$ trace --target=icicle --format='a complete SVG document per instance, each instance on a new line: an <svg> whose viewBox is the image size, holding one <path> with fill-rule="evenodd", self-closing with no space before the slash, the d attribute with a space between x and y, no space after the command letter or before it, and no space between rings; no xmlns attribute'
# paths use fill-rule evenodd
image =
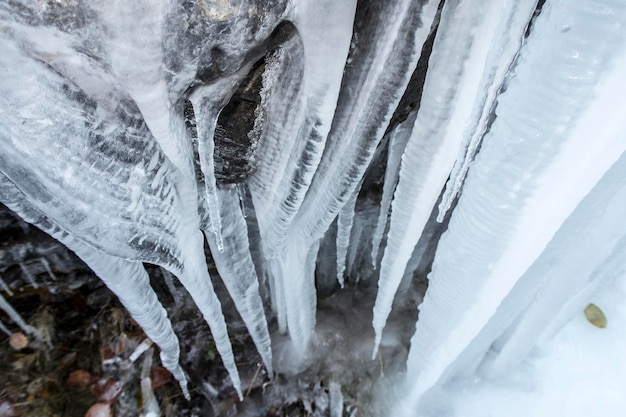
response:
<svg viewBox="0 0 626 417"><path fill-rule="evenodd" d="M27 334L37 334L36 329L29 325L25 322L17 311L8 303L4 297L0 293L0 307L9 317L12 320Z"/></svg>
<svg viewBox="0 0 626 417"><path fill-rule="evenodd" d="M4 332L7 336L11 337L13 333L0 321L0 331ZM0 296L1 298L1 294Z"/></svg>
<svg viewBox="0 0 626 417"><path fill-rule="evenodd" d="M311 248L299 242L290 240L291 244L286 248L283 256L269 261L274 278L274 283L278 300L274 303L279 307L278 313L284 316L283 320L286 324L297 355L303 356L308 345L310 337L315 326L316 296L314 279L315 263L319 247L319 241L315 242Z"/></svg>
<svg viewBox="0 0 626 417"><path fill-rule="evenodd" d="M551 1L550 13L539 15L504 93L499 97L495 121L484 140L446 234L441 240L431 275L428 292L420 308L420 317L412 341L408 364L410 385L408 408L413 413L424 393L441 382L448 369L494 315L498 307L544 250L562 224L626 149L622 134L626 127L620 114L614 112L614 107L626 93L622 78L626 67L625 38L621 28L626 20L626 8L622 2L612 2L603 9L592 7L596 3L584 1L574 4L568 1Z"/></svg>
<svg viewBox="0 0 626 417"><path fill-rule="evenodd" d="M437 2L430 1L423 4L406 0L398 0L379 4L378 9L369 12L370 19L361 22L366 30L359 31L357 26L354 36L359 38L359 42L354 45L344 75L344 84L322 160L296 221L297 232L310 241L320 239L361 180L370 162L415 67L422 47L430 31L437 9Z"/></svg>
<svg viewBox="0 0 626 417"><path fill-rule="evenodd" d="M42 257L43 258L39 258L40 263L43 265L49 276L53 281L56 281L57 279L56 275L53 272L50 267L49 263L47 259Z"/></svg>
<svg viewBox="0 0 626 417"><path fill-rule="evenodd" d="M371 256L373 268L376 268L378 263L378 254L383 236L386 228L393 195L398 179L402 154L411 135L417 112L412 112L408 119L399 125L390 135L387 163L384 179L383 190L376 227L372 240L372 247Z"/></svg>
<svg viewBox="0 0 626 417"><path fill-rule="evenodd" d="M10 296L13 296L13 292L11 290L2 278L0 275L0 288L4 291Z"/></svg>
<svg viewBox="0 0 626 417"><path fill-rule="evenodd" d="M360 187L360 185L347 202L344 207L340 210L337 222L337 236L336 240L337 252L337 279L342 289L344 286L344 275L346 264L346 259L348 251L355 212L355 207Z"/></svg>
<svg viewBox="0 0 626 417"><path fill-rule="evenodd" d="M200 230L196 232L190 232L183 246L181 263L179 268L172 267L172 271L177 275L194 300L209 326L217 349L220 354L224 366L228 372L234 387L238 394L240 399L243 399L240 380L235 362L231 344L221 307L221 304L215 293L208 270L204 253L204 239Z"/></svg>
<svg viewBox="0 0 626 417"><path fill-rule="evenodd" d="M286 296L284 291L282 273L280 266L277 261L273 261L269 260L269 282L271 294L272 308L277 318L279 332L283 334L287 333L287 317Z"/></svg>
<svg viewBox="0 0 626 417"><path fill-rule="evenodd" d="M159 405L154 393L150 376L150 372L152 367L152 349L150 349L144 359L142 366L140 385L141 387L141 394L142 416L147 417L159 417L161 413Z"/></svg>
<svg viewBox="0 0 626 417"><path fill-rule="evenodd" d="M244 219L247 219L246 199L246 188L245 184L241 183L243 184L237 184L236 187L239 200L240 208Z"/></svg>
<svg viewBox="0 0 626 417"><path fill-rule="evenodd" d="M350 237L350 241L354 243L349 246L348 250L347 263L347 269L349 274L354 276L358 281L358 274L356 274L356 262L359 251L362 247L358 242L362 242L363 238L363 231L364 227L358 216L357 216L353 223L352 232Z"/></svg>
<svg viewBox="0 0 626 417"><path fill-rule="evenodd" d="M329 384L329 388L330 406L329 404L330 412L330 417L343 417L343 395L341 389L341 385L335 381L331 381Z"/></svg>
<svg viewBox="0 0 626 417"><path fill-rule="evenodd" d="M273 373L271 344L262 301L260 297L258 280L254 264L250 254L247 226L241 210L239 192L237 188L218 189L218 193L221 204L221 216L225 240L223 252L219 250L215 236L205 230L205 235L210 246L212 255L221 277L243 320L270 375Z"/></svg>
<svg viewBox="0 0 626 417"><path fill-rule="evenodd" d="M298 93L293 97L293 92L279 87L278 91L269 90L275 80L272 76L264 77L264 92L272 94L261 104L268 107L266 115L268 125L259 145L258 153L269 156L263 160L258 172L250 182L250 187L258 217L266 257L277 257L283 247L286 235L304 199L323 152L326 139L333 119L351 39L356 4L355 0L338 2L330 0L305 0L298 3L292 18L300 38L290 42L278 57L279 61L272 69L276 73L284 71L286 78L279 80ZM287 73L296 66L294 75ZM292 136L293 140L283 140ZM294 78L301 74L302 79Z"/></svg>
<svg viewBox="0 0 626 417"><path fill-rule="evenodd" d="M35 225L64 244L78 255L118 297L123 304L149 337L160 347L162 363L177 379L186 398L189 398L186 377L178 364L179 354L178 340L172 329L164 309L159 302L156 295L150 286L149 278L141 263L121 259L96 250L67 234L44 215L30 205L20 191L3 176L0 176L0 193L6 205L28 222Z"/></svg>
<svg viewBox="0 0 626 417"><path fill-rule="evenodd" d="M453 166L464 131L471 135L482 113L490 111L484 109L486 92L493 83L493 68L508 67L518 48L512 47L502 50L501 43L518 45L523 37L526 25L535 8L536 0L527 0L523 2L508 2L500 1L487 3L478 0L455 3L446 3L443 8L442 15L430 60L419 110L410 139L403 157L393 203L386 249L382 259L378 294L374 310L373 324L376 334L374 357L378 349L378 345L397 290L409 259ZM461 39L454 34L460 32L472 34Z"/></svg>
<svg viewBox="0 0 626 417"><path fill-rule="evenodd" d="M107 25L111 38L105 41L112 71L117 76L139 108L146 123L165 154L174 165L189 179L194 178L191 141L187 137L184 120L183 111L170 100L170 93L163 70L164 55L163 46L164 35L163 30L171 3L167 0L129 2L121 0L115 0L100 8L100 14Z"/></svg>
<svg viewBox="0 0 626 417"><path fill-rule="evenodd" d="M35 277L33 274L30 270L28 266L23 262L20 262L19 265L22 272L22 275L25 279L32 287L36 289L39 288L38 283L37 285Z"/></svg>
<svg viewBox="0 0 626 417"><path fill-rule="evenodd" d="M460 191L470 165L478 149L496 105L496 97L503 84L504 80L521 45L522 39L521 34L526 30L529 21L536 6L537 0L527 0L511 5L513 10L504 15L497 30L499 35L492 37L494 44L487 58L485 71L475 98L476 104L469 119L470 123L466 126L460 139L462 145L447 182L443 196L439 206L437 221L441 223ZM508 36L501 36L504 32Z"/></svg>
<svg viewBox="0 0 626 417"><path fill-rule="evenodd" d="M163 268L160 268L161 274L168 289L174 300L175 305L179 307L181 306L182 298L183 297L182 293L176 286L174 282L174 276L170 272Z"/></svg>
<svg viewBox="0 0 626 417"><path fill-rule="evenodd" d="M221 228L220 205L215 174L214 155L214 137L219 113L227 102L218 93L234 89L238 85L240 77L231 77L210 86L200 87L188 98L193 106L196 120L198 136L198 147L201 169L204 176L204 181L210 224L210 231L215 234L218 252L222 252L224 248Z"/></svg>

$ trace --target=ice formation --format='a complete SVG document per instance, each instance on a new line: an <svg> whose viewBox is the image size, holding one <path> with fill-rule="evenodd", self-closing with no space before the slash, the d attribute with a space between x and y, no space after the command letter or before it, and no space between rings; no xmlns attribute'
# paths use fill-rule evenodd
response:
<svg viewBox="0 0 626 417"><path fill-rule="evenodd" d="M141 263L159 265L168 287L175 294L174 275L191 295L210 328L218 351L240 398L242 393L225 319L209 273L203 245L207 242L216 267L270 374L272 370L272 349L267 314L276 315L279 331L289 333L296 353L303 356L316 325L316 274L327 273L342 287L355 284L362 271L378 275L378 293L373 314L375 356L397 291L419 265L433 263L409 355L405 398L396 413L427 413L453 381L473 375L497 378L518 365L534 347L548 342L594 290L622 278L626 230L621 224L626 168L623 118L618 110L626 91L622 79L626 71L626 6L622 1L508 0L394 0L377 2L297 0L265 2L199 0L183 4L174 0L94 2L16 2L0 3L0 201L26 220L55 237L82 258L117 296L161 351L161 359L188 396L186 374L180 365L178 339ZM249 126L227 106L237 99L253 103ZM221 166L216 152L230 144L248 148ZM446 218L451 219L432 260L427 249ZM0 295L1 308L25 331L33 331ZM342 414L341 386L331 386L332 415ZM411 90L420 71L426 71L421 94ZM319 249L330 242L336 259L329 260ZM253 167L243 175L232 174L239 163ZM258 80L255 96L238 97ZM27 265L22 265L26 279L36 286ZM379 161L386 161L385 171L375 172ZM372 216L364 201L379 208ZM427 61L427 70L418 68L420 57ZM54 278L46 259L41 266Z"/></svg>

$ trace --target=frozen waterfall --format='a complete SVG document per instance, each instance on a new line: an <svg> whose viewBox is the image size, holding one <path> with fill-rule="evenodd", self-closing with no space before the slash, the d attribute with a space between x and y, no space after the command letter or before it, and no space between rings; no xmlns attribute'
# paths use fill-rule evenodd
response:
<svg viewBox="0 0 626 417"><path fill-rule="evenodd" d="M77 254L115 294L160 350L161 359L189 398L187 375L180 361L179 339L142 263L157 265L186 288L211 330L215 345L240 400L243 394L225 317L208 268L214 264L269 374L273 374L273 334L289 334L295 359L305 358L315 334L318 291L348 291L360 285L378 286L370 334L359 335L376 358L396 296L427 275L428 282L408 355L406 375L393 416L470 415L479 402L497 414L503 399L536 402L536 415L560 414L540 401L556 402L559 387L577 392L579 385L547 357L574 364L577 348L589 362L608 369L601 374L611 391L625 382L622 364L612 369L609 361L624 362L626 310L618 295L626 295L626 226L623 220L626 204L626 123L620 109L626 89L626 2L619 0L389 0L385 1L277 0L262 2L235 0L95 2L0 1L0 201L24 219L55 238ZM598 336L578 321L585 306L597 298L610 314L611 324ZM341 415L343 396L339 383L331 383L332 415ZM626 401L610 397L608 409L586 415L609 416L626 409ZM19 328L35 332L0 295L1 306ZM576 399L585 405L608 394L592 385ZM533 390L518 381L524 377L537 382ZM602 338L602 350L586 338Z"/></svg>

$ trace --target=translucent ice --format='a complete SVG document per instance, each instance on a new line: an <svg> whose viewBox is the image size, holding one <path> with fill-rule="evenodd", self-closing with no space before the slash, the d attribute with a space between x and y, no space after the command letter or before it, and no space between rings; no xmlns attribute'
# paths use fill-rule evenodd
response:
<svg viewBox="0 0 626 417"><path fill-rule="evenodd" d="M626 18L624 5L618 2L611 4L611 13L584 2L573 5L569 2L551 2L550 13L540 15L498 102L495 121L485 139L451 220L448 232L441 240L429 280L430 286L420 310L420 316L412 342L408 365L411 378L410 409L414 409L423 394L450 376L458 359L495 314L498 307L539 257L564 222L621 155L626 146L620 132L623 127L623 120L611 110L624 90L620 78L625 68L622 25ZM587 140L593 136L593 144Z"/></svg>
<svg viewBox="0 0 626 417"><path fill-rule="evenodd" d="M453 166L464 136L482 135L485 121L492 103L486 103L488 95L492 102L505 72L516 53L524 33L525 26L534 9L535 1L515 2L500 2L465 1L445 3L443 9L430 60L419 110L410 139L403 154L398 183L394 196L387 243L381 264L379 291L374 311L373 325L376 333L375 353L396 292L410 257ZM459 32L469 34L458 37Z"/></svg>

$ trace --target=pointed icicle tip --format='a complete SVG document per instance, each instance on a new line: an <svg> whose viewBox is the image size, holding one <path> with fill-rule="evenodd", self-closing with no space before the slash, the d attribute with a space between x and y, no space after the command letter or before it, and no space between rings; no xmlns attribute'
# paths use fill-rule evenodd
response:
<svg viewBox="0 0 626 417"><path fill-rule="evenodd" d="M376 360L380 347L381 339L381 335L379 331L376 331L376 333L373 351L372 352L372 360Z"/></svg>

